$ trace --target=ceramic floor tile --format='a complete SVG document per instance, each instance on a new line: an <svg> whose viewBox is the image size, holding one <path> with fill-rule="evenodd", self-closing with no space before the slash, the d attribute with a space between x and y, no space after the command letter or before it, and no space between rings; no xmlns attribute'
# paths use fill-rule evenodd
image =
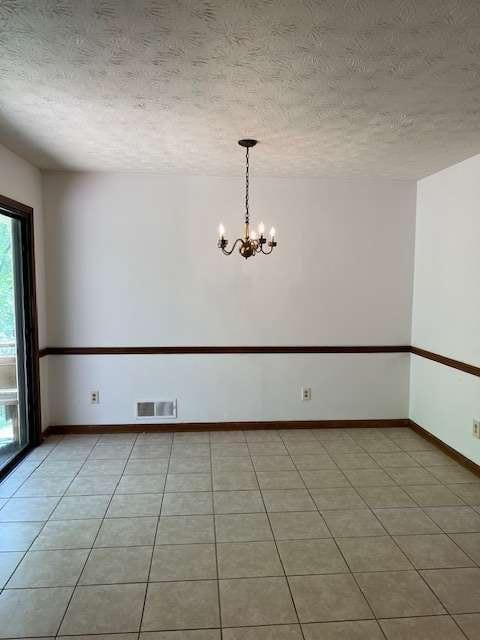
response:
<svg viewBox="0 0 480 640"><path fill-rule="evenodd" d="M443 607L416 571L393 571L391 572L362 573L356 574L357 581L370 604L377 618L404 617L409 617L441 614L446 612Z"/></svg>
<svg viewBox="0 0 480 640"><path fill-rule="evenodd" d="M212 515L198 515L196 516L161 516L159 520L155 544L176 544L205 543L214 542L215 538L214 529L214 521Z"/></svg>
<svg viewBox="0 0 480 640"><path fill-rule="evenodd" d="M272 534L269 522L265 513L254 513L252 514L224 514L215 516L216 536L217 542L237 542L266 541L272 539Z"/></svg>
<svg viewBox="0 0 480 640"><path fill-rule="evenodd" d="M253 464L257 472L267 471L296 470L292 460L289 456L252 456Z"/></svg>
<svg viewBox="0 0 480 640"><path fill-rule="evenodd" d="M163 494L143 494L115 495L112 498L106 514L106 518L126 517L159 516L162 503Z"/></svg>
<svg viewBox="0 0 480 640"><path fill-rule="evenodd" d="M346 487L344 488L334 488L312 489L311 494L319 510L342 509L348 509L361 508L366 506L366 504L357 491L357 490L351 487Z"/></svg>
<svg viewBox="0 0 480 640"><path fill-rule="evenodd" d="M306 489L293 489L291 490L278 490L262 491L262 493L266 508L268 512L304 511L315 511L315 506Z"/></svg>
<svg viewBox="0 0 480 640"><path fill-rule="evenodd" d="M46 477L31 477L24 482L14 494L16 498L25 497L39 497L46 496L55 497L62 496L72 480L68 477L60 476L48 476Z"/></svg>
<svg viewBox="0 0 480 640"><path fill-rule="evenodd" d="M410 485L426 484L431 484L433 485L438 484L438 479L425 469L418 467L412 468L385 468L385 471L399 484L407 486Z"/></svg>
<svg viewBox="0 0 480 640"><path fill-rule="evenodd" d="M401 487L359 487L358 492L369 506L373 508L414 507L417 505Z"/></svg>
<svg viewBox="0 0 480 640"><path fill-rule="evenodd" d="M26 551L30 546L40 532L44 525L44 522L6 522L0 524L0 552L13 551Z"/></svg>
<svg viewBox="0 0 480 640"><path fill-rule="evenodd" d="M480 532L480 515L470 507L445 507L425 508L425 513L444 531L448 533Z"/></svg>
<svg viewBox="0 0 480 640"><path fill-rule="evenodd" d="M251 459L246 457L222 457L213 459L212 464L212 469L214 473L237 472L253 472L254 468Z"/></svg>
<svg viewBox="0 0 480 640"><path fill-rule="evenodd" d="M76 588L60 628L60 634L70 635L135 632L139 630L146 588L146 584L116 584L114 585L88 586L80 586Z"/></svg>
<svg viewBox="0 0 480 640"><path fill-rule="evenodd" d="M86 548L78 550L28 551L7 584L8 588L21 589L39 587L55 587L74 586L77 582L89 552Z"/></svg>
<svg viewBox="0 0 480 640"><path fill-rule="evenodd" d="M161 475L166 474L168 467L168 459L155 459L151 460L139 459L130 459L125 467L124 474L127 475Z"/></svg>
<svg viewBox="0 0 480 640"><path fill-rule="evenodd" d="M220 578L247 578L267 576L282 576L284 573L274 542L247 542L245 543L217 543L218 570Z"/></svg>
<svg viewBox="0 0 480 640"><path fill-rule="evenodd" d="M419 506L450 506L463 505L463 500L446 487L442 485L410 485L404 487L405 490Z"/></svg>
<svg viewBox="0 0 480 640"><path fill-rule="evenodd" d="M387 536L380 537L349 538L339 539L337 543L349 566L352 572L405 570L413 568L411 564L406 557L391 538Z"/></svg>
<svg viewBox="0 0 480 640"><path fill-rule="evenodd" d="M447 568L464 567L474 566L474 562L446 535L442 534L435 534L433 535L423 535L397 536L395 540L417 569Z"/></svg>
<svg viewBox="0 0 480 640"><path fill-rule="evenodd" d="M95 547L107 547L140 546L150 546L154 544L155 535L158 517L129 517L127 518L113 518L105 519L102 523L97 537L95 541Z"/></svg>
<svg viewBox="0 0 480 640"><path fill-rule="evenodd" d="M55 636L72 593L73 588L41 588L37 589L5 590L0 594L0 638L25 638L30 637L37 638Z"/></svg>
<svg viewBox="0 0 480 640"><path fill-rule="evenodd" d="M303 640L299 625L273 625L275 626L253 627L248 628L244 627L227 629L223 629L223 640Z"/></svg>
<svg viewBox="0 0 480 640"><path fill-rule="evenodd" d="M180 492L178 493L168 493L164 494L164 498L162 506L162 515L190 515L209 514L213 513L212 493L208 492Z"/></svg>
<svg viewBox="0 0 480 640"><path fill-rule="evenodd" d="M9 579L24 556L23 552L0 552L0 590L2 589Z"/></svg>
<svg viewBox="0 0 480 640"><path fill-rule="evenodd" d="M294 470L288 471L257 471L257 477L259 485L262 490L289 489L303 489L305 486L300 474Z"/></svg>
<svg viewBox="0 0 480 640"><path fill-rule="evenodd" d="M458 463L446 454L440 451L418 451L410 453L411 457L418 461L422 465L427 467L440 466L457 466Z"/></svg>
<svg viewBox="0 0 480 640"><path fill-rule="evenodd" d="M53 457L49 457L35 468L35 475L38 477L47 477L51 475L56 476L63 476L72 478L76 474L77 474L83 465L87 454L81 456L81 459L75 459L63 460Z"/></svg>
<svg viewBox="0 0 480 640"><path fill-rule="evenodd" d="M116 488L115 493L118 494L139 494L163 493L165 482L165 475L151 475L126 475L121 478Z"/></svg>
<svg viewBox="0 0 480 640"><path fill-rule="evenodd" d="M458 534L451 534L450 536L461 549L471 558L478 564L480 564L480 533L462 533Z"/></svg>
<svg viewBox="0 0 480 640"><path fill-rule="evenodd" d="M455 466L429 467L429 471L441 482L446 484L465 483L480 483L480 479L477 475L465 468L459 465Z"/></svg>
<svg viewBox="0 0 480 640"><path fill-rule="evenodd" d="M370 455L366 453L340 453L333 456L336 463L341 469L361 469L378 468L378 465Z"/></svg>
<svg viewBox="0 0 480 640"><path fill-rule="evenodd" d="M412 467L418 467L419 465L418 461L412 456L404 452L383 452L381 453L372 453L372 457L382 468L390 468L401 467L405 468Z"/></svg>
<svg viewBox="0 0 480 640"><path fill-rule="evenodd" d="M224 580L220 580L220 596L222 620L223 627L236 627L262 625L276 625L296 623L297 619L287 583L285 578L279 577L259 578Z"/></svg>
<svg viewBox="0 0 480 640"><path fill-rule="evenodd" d="M366 619L373 618L372 613L364 597L351 575L345 574L338 575L327 575L297 576L289 578L289 581L299 618L302 623L315 622L340 621Z"/></svg>
<svg viewBox="0 0 480 640"><path fill-rule="evenodd" d="M162 462L170 457L171 447L168 445L163 445L155 446L143 444L139 444L134 446L130 455L130 460L141 459L149 459L158 460Z"/></svg>
<svg viewBox="0 0 480 640"><path fill-rule="evenodd" d="M424 534L427 533L442 533L439 528L422 510L413 508L409 509L397 508L399 509L376 509L375 513L386 529L392 535Z"/></svg>
<svg viewBox="0 0 480 640"><path fill-rule="evenodd" d="M454 618L464 633L468 640L477 640L480 636L480 614L465 614L461 615L455 615Z"/></svg>
<svg viewBox="0 0 480 640"><path fill-rule="evenodd" d="M241 513L251 513L264 512L265 508L260 491L224 491L220 492L216 491L214 494L214 509L216 514Z"/></svg>
<svg viewBox="0 0 480 640"><path fill-rule="evenodd" d="M349 487L350 484L343 472L337 469L322 469L318 470L307 470L301 471L301 475L306 486L310 489L323 489L329 487Z"/></svg>
<svg viewBox="0 0 480 640"><path fill-rule="evenodd" d="M341 510L323 511L323 516L329 529L334 537L349 537L370 536L385 535L385 530L372 512L367 509L358 509L354 510Z"/></svg>
<svg viewBox="0 0 480 640"><path fill-rule="evenodd" d="M246 439L244 432L240 430L233 431L215 431L210 433L210 443L214 444L245 443Z"/></svg>
<svg viewBox="0 0 480 640"><path fill-rule="evenodd" d="M101 519L85 519L83 520L52 520L47 523L32 545L32 550L67 549L88 549L92 546L98 531L101 523Z"/></svg>
<svg viewBox="0 0 480 640"><path fill-rule="evenodd" d="M278 542L278 548L285 571L286 575L305 575L334 573L338 574L348 572L348 568L339 551L335 543L332 539L323 539L321 540L306 540L284 541Z"/></svg>
<svg viewBox="0 0 480 640"><path fill-rule="evenodd" d="M463 484L453 484L449 485L449 489L462 499L466 504L473 505L480 505L480 483L475 483L469 484L465 483Z"/></svg>
<svg viewBox="0 0 480 640"><path fill-rule="evenodd" d="M464 568L462 569L439 569L422 571L421 573L431 588L442 602L449 613L475 613L480 612L480 568Z"/></svg>
<svg viewBox="0 0 480 640"><path fill-rule="evenodd" d="M152 547L133 546L135 547L100 548L93 549L87 561L80 578L79 584L84 585L143 582L147 582L152 552Z"/></svg>
<svg viewBox="0 0 480 640"><path fill-rule="evenodd" d="M210 473L200 473L169 473L166 480L165 491L170 492L179 492L212 491L212 479Z"/></svg>
<svg viewBox="0 0 480 640"><path fill-rule="evenodd" d="M384 471L380 469L355 469L353 470L345 470L345 475L354 487L362 487L373 486L377 487L384 486L391 486L395 484L395 481Z"/></svg>
<svg viewBox="0 0 480 640"><path fill-rule="evenodd" d="M377 622L370 620L355 620L357 621L338 622L316 623L306 624L302 625L305 640L385 640L382 632Z"/></svg>
<svg viewBox="0 0 480 640"><path fill-rule="evenodd" d="M422 640L464 640L464 636L450 616L443 615L431 617L395 619L380 621L380 624L388 640L410 640L418 638Z"/></svg>
<svg viewBox="0 0 480 640"><path fill-rule="evenodd" d="M126 463L126 456L125 459L119 460L87 460L79 472L79 476L97 476L102 475L113 476L122 474Z"/></svg>
<svg viewBox="0 0 480 640"><path fill-rule="evenodd" d="M225 472L218 472L214 471L213 476L213 490L218 491L249 490L254 490L258 489L258 484L254 472L250 471L242 472L235 471Z"/></svg>
<svg viewBox="0 0 480 640"><path fill-rule="evenodd" d="M164 545L155 547L149 580L153 582L160 581L172 581L216 579L217 575L215 549L215 545L211 544L184 544L180 545Z"/></svg>
<svg viewBox="0 0 480 640"><path fill-rule="evenodd" d="M253 442L255 443L248 442L248 448L251 456L266 455L288 455L286 447L280 442Z"/></svg>
<svg viewBox="0 0 480 640"><path fill-rule="evenodd" d="M295 540L308 539L329 538L331 535L322 517L315 511L309 512L277 512L268 514L274 535L277 540Z"/></svg>
<svg viewBox="0 0 480 640"><path fill-rule="evenodd" d="M0 511L0 522L31 522L47 520L60 499L56 497L33 497L31 498L12 498L6 503Z"/></svg>
<svg viewBox="0 0 480 640"><path fill-rule="evenodd" d="M218 590L216 581L185 581L187 582L149 583L142 624L142 631L150 631L166 629L172 630L179 629L194 629L218 627L219 623Z"/></svg>
<svg viewBox="0 0 480 640"><path fill-rule="evenodd" d="M105 514L106 510L111 498L111 495L95 495L91 496L70 496L61 498L57 506L51 515L51 519L56 520L76 520L88 518L102 518Z"/></svg>
<svg viewBox="0 0 480 640"><path fill-rule="evenodd" d="M245 456L246 457L250 456L248 447L246 443L234 443L230 444L212 444L212 458Z"/></svg>
<svg viewBox="0 0 480 640"><path fill-rule="evenodd" d="M211 469L211 464L210 457L201 457L197 458L189 458L185 459L179 458L171 458L168 470L171 473L210 473Z"/></svg>
<svg viewBox="0 0 480 640"><path fill-rule="evenodd" d="M333 459L326 453L308 454L295 454L291 457L297 469L302 471L311 470L336 469L336 465Z"/></svg>
<svg viewBox="0 0 480 640"><path fill-rule="evenodd" d="M68 488L65 494L67 496L83 495L87 496L92 495L104 495L113 494L120 478L120 474L113 476L79 476L74 479Z"/></svg>
<svg viewBox="0 0 480 640"><path fill-rule="evenodd" d="M194 444L174 443L172 450L172 457L206 457L210 455L210 444Z"/></svg>

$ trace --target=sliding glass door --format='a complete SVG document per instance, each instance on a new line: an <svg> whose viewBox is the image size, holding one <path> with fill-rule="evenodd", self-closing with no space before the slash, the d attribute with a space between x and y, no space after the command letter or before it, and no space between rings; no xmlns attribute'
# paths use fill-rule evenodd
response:
<svg viewBox="0 0 480 640"><path fill-rule="evenodd" d="M36 323L33 249L33 212L24 206L4 198L0 198L0 476L5 474L39 439L38 350Z"/></svg>

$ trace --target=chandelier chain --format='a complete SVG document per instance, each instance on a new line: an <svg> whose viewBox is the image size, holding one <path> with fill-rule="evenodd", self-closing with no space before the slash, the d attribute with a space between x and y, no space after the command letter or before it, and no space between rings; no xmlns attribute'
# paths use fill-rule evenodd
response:
<svg viewBox="0 0 480 640"><path fill-rule="evenodd" d="M246 210L245 219L245 223L249 225L249 149L247 146L246 151L246 181L245 204Z"/></svg>

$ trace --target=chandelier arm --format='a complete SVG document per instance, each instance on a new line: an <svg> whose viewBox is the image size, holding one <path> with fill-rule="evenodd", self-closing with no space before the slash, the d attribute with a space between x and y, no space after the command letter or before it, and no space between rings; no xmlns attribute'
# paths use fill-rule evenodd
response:
<svg viewBox="0 0 480 640"><path fill-rule="evenodd" d="M274 247L272 246L271 246L269 251L265 251L263 248L263 244L261 247L261 251L264 255L268 255L272 253Z"/></svg>
<svg viewBox="0 0 480 640"><path fill-rule="evenodd" d="M239 242L241 243L245 242L240 238L238 238L233 244L231 249L229 251L222 247L222 251L224 255L231 255Z"/></svg>

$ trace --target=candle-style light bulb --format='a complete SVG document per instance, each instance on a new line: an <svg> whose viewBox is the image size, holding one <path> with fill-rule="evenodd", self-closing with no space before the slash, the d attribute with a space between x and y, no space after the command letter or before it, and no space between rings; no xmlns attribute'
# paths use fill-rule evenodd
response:
<svg viewBox="0 0 480 640"><path fill-rule="evenodd" d="M265 232L265 226L263 222L260 222L258 229L260 235L263 236Z"/></svg>
<svg viewBox="0 0 480 640"><path fill-rule="evenodd" d="M250 239L255 240L257 239L257 235L255 230L252 230L250 233Z"/></svg>
<svg viewBox="0 0 480 640"><path fill-rule="evenodd" d="M270 231L270 236L273 240L274 239L276 232L274 227L272 227Z"/></svg>
<svg viewBox="0 0 480 640"><path fill-rule="evenodd" d="M218 228L218 233L220 238L223 238L225 234L225 226L224 228L223 224L220 224Z"/></svg>

